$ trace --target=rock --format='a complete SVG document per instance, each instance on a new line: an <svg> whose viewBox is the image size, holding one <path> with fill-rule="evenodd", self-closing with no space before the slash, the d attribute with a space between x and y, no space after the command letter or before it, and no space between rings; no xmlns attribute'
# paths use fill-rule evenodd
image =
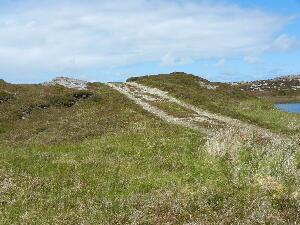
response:
<svg viewBox="0 0 300 225"><path fill-rule="evenodd" d="M67 88L69 88L81 90L86 90L87 88L87 83L89 82L81 80L72 78L64 77L58 77L52 80L53 81L43 83L42 85L48 86L52 86L59 85L63 86Z"/></svg>
<svg viewBox="0 0 300 225"><path fill-rule="evenodd" d="M241 85L241 90L257 92L256 91L262 92L265 91L271 92L269 91L299 91L300 89L300 75L289 75L287 76L283 76L267 80L259 80L245 83L241 82L236 82L235 85Z"/></svg>
<svg viewBox="0 0 300 225"><path fill-rule="evenodd" d="M23 110L22 109L21 115L22 116L20 116L22 120L24 120L29 117L32 112L34 108L35 107L31 106L27 108Z"/></svg>
<svg viewBox="0 0 300 225"><path fill-rule="evenodd" d="M283 81L287 80L291 81L292 80L300 80L300 75L286 75L288 76L283 76L276 78L272 79L276 81L279 80L285 80Z"/></svg>

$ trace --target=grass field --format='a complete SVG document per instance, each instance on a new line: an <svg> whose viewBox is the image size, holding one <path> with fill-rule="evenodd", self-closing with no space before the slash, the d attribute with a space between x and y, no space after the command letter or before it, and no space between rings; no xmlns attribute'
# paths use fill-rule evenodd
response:
<svg viewBox="0 0 300 225"><path fill-rule="evenodd" d="M265 139L254 133L249 136L232 129L217 133L213 137L208 137L196 131L165 123L142 109L119 93L102 84L90 84L89 98L76 100L79 91L56 87L45 87L37 85L19 85L1 84L2 91L17 94L0 105L0 149L0 224L300 224L300 153L299 144L291 141L276 141ZM196 78L185 77L180 74L173 77L153 77L137 81L169 91L172 95L197 106L267 127L278 133L293 137L299 135L300 115L283 113L273 109L270 103L258 99L241 93L224 85L221 90L196 89ZM35 106L25 119L20 118L21 113L30 106ZM175 113L188 113L171 106ZM46 105L46 108L37 106ZM68 103L76 101L73 105Z"/></svg>

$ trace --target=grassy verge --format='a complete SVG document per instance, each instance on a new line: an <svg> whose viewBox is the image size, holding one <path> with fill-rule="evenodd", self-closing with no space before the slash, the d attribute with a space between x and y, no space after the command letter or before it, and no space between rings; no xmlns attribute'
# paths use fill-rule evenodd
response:
<svg viewBox="0 0 300 225"><path fill-rule="evenodd" d="M246 100L239 103L234 109L238 113L244 118L249 121L257 124L263 127L269 128L275 131L279 131L287 134L296 135L300 133L300 115L295 114L293 113L289 113L283 112L275 108L272 103L265 101L256 99L254 100Z"/></svg>
<svg viewBox="0 0 300 225"><path fill-rule="evenodd" d="M296 103L296 102L300 103L300 96L295 96L291 95L293 96L267 96L262 98L265 98L270 101L276 103Z"/></svg>

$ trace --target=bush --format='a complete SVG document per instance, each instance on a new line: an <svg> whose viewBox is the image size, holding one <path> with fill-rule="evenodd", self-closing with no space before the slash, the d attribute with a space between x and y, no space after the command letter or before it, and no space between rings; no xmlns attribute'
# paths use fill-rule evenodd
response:
<svg viewBox="0 0 300 225"><path fill-rule="evenodd" d="M74 105L76 102L75 98L71 95L64 95L62 96L52 96L50 99L50 103L51 105L60 106L70 107Z"/></svg>
<svg viewBox="0 0 300 225"><path fill-rule="evenodd" d="M138 78L140 77L131 77L127 79L126 82L134 82L140 79Z"/></svg>
<svg viewBox="0 0 300 225"><path fill-rule="evenodd" d="M77 99L85 99L90 98L93 94L91 91L83 90L79 91L78 91L73 94L73 97Z"/></svg>
<svg viewBox="0 0 300 225"><path fill-rule="evenodd" d="M8 101L8 100L13 98L14 95L8 92L1 90L0 91L0 103L3 102Z"/></svg>

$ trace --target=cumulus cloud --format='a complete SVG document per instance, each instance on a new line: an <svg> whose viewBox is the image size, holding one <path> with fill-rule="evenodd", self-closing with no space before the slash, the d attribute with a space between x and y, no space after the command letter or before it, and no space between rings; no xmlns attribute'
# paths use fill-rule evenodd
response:
<svg viewBox="0 0 300 225"><path fill-rule="evenodd" d="M162 65L186 64L194 60L259 54L269 48L269 43L273 43L272 50L289 50L295 42L286 35L282 35L274 41L274 34L278 33L288 22L287 18L254 9L247 9L234 5L208 1L136 0L124 0L80 1L76 0L46 1L30 0L26 1L16 1L14 7L0 10L0 68L9 68L52 70L59 68L114 68L127 65L148 62L158 62Z"/></svg>

